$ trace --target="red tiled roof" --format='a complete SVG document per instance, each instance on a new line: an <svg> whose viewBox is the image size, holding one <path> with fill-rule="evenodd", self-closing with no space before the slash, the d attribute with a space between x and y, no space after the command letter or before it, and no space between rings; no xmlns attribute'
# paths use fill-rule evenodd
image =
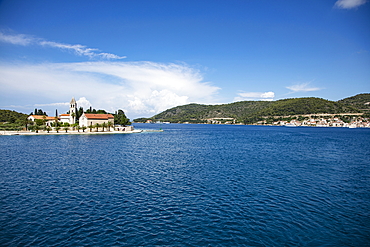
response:
<svg viewBox="0 0 370 247"><path fill-rule="evenodd" d="M60 116L71 116L68 114L60 114Z"/></svg>
<svg viewBox="0 0 370 247"><path fill-rule="evenodd" d="M45 116L45 119L44 116L45 115L31 115L32 117L36 119L39 119L44 120L42 119L49 120L55 120L55 117L53 117Z"/></svg>
<svg viewBox="0 0 370 247"><path fill-rule="evenodd" d="M114 116L111 114L83 114L87 117L85 118L92 119L114 119Z"/></svg>

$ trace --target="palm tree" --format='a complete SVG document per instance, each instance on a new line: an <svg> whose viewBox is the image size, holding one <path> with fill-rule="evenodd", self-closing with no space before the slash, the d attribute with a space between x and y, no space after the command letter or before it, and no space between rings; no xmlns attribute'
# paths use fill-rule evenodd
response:
<svg viewBox="0 0 370 247"><path fill-rule="evenodd" d="M49 133L51 129L51 127L47 126L46 129L47 133Z"/></svg>
<svg viewBox="0 0 370 247"><path fill-rule="evenodd" d="M60 126L56 126L55 129L58 134L61 127Z"/></svg>
<svg viewBox="0 0 370 247"><path fill-rule="evenodd" d="M36 132L37 133L39 132L37 131L41 128L37 125L36 124L34 128Z"/></svg>
<svg viewBox="0 0 370 247"><path fill-rule="evenodd" d="M69 129L69 127L64 127L63 130L65 130L66 134Z"/></svg>
<svg viewBox="0 0 370 247"><path fill-rule="evenodd" d="M97 123L93 126L96 128L96 129L98 133L98 130L101 125L98 123Z"/></svg>
<svg viewBox="0 0 370 247"><path fill-rule="evenodd" d="M113 125L113 123L109 121L107 125L108 127L109 132L110 130L110 129Z"/></svg>
<svg viewBox="0 0 370 247"><path fill-rule="evenodd" d="M92 132L93 125L91 123L89 127L90 128L90 132Z"/></svg>
<svg viewBox="0 0 370 247"><path fill-rule="evenodd" d="M108 127L107 126L106 122L103 122L101 125L101 126L103 130L104 133L104 128Z"/></svg>
<svg viewBox="0 0 370 247"><path fill-rule="evenodd" d="M84 131L87 127L86 126L82 126L82 127L83 133Z"/></svg>
<svg viewBox="0 0 370 247"><path fill-rule="evenodd" d="M79 125L77 125L76 128L79 133L80 128L81 129Z"/></svg>
<svg viewBox="0 0 370 247"><path fill-rule="evenodd" d="M55 126L58 126L58 120L59 120L57 116L54 117Z"/></svg>

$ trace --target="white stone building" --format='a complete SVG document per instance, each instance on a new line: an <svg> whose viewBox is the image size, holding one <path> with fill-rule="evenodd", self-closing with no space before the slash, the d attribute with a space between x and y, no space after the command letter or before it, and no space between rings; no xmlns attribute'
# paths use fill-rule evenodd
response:
<svg viewBox="0 0 370 247"><path fill-rule="evenodd" d="M114 123L114 116L111 114L92 114L84 113L79 119L79 126L81 127L85 126L86 127L93 126L98 123L98 124L102 124L104 123L108 125L109 121L112 125L113 127Z"/></svg>
<svg viewBox="0 0 370 247"><path fill-rule="evenodd" d="M55 122L55 117L51 117L43 115L31 115L26 119L33 121L34 123L36 119L38 119L44 121L45 121L45 125L50 126L51 126L51 123Z"/></svg>

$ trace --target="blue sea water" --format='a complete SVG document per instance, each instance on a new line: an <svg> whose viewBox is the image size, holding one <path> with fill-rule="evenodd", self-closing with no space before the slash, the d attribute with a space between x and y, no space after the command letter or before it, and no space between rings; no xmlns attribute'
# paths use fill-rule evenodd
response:
<svg viewBox="0 0 370 247"><path fill-rule="evenodd" d="M0 136L0 246L370 246L370 129L246 126L163 124L135 124L138 129L163 128L165 132L115 135L90 135Z"/></svg>

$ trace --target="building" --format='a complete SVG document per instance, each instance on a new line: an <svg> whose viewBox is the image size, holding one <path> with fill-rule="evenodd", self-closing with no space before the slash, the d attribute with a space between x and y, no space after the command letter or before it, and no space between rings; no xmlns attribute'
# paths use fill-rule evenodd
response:
<svg viewBox="0 0 370 247"><path fill-rule="evenodd" d="M93 114L83 113L81 117L79 119L79 126L81 127L85 126L86 127L93 126L96 124L100 124L106 123L107 125L110 123L111 123L113 127L114 123L114 116L111 114Z"/></svg>
<svg viewBox="0 0 370 247"><path fill-rule="evenodd" d="M55 117L51 117L43 115L30 115L27 119L32 121L35 122L36 120L37 119L45 121L45 125L50 126L51 126L51 123L55 122Z"/></svg>
<svg viewBox="0 0 370 247"><path fill-rule="evenodd" d="M64 123L75 124L76 122L77 107L77 103L73 97L70 103L70 107L69 114L60 114L59 116L60 122Z"/></svg>
<svg viewBox="0 0 370 247"><path fill-rule="evenodd" d="M74 98L75 97L73 97L70 103L70 124L75 124L76 122L77 107L77 103Z"/></svg>
<svg viewBox="0 0 370 247"><path fill-rule="evenodd" d="M71 121L71 119L70 114L60 114L59 117L59 121L63 123L70 123Z"/></svg>

